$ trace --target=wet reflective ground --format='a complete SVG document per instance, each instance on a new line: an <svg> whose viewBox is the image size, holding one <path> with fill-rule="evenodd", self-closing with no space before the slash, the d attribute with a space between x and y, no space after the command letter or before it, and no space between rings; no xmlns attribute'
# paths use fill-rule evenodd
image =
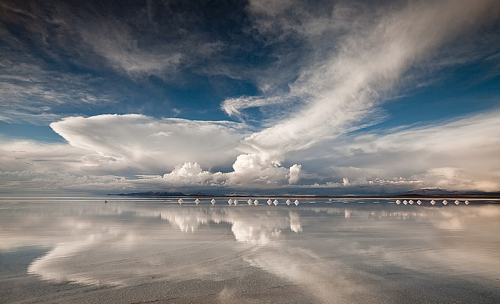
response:
<svg viewBox="0 0 500 304"><path fill-rule="evenodd" d="M500 204L454 204L454 199L445 207L440 201L434 207L427 203L407 205L381 200L351 200L345 201L301 200L298 206L280 199L277 206L266 204L267 199L259 199L259 205L249 205L244 197L236 207L220 197L213 206L208 199L202 199L198 205L186 198L181 206L176 200L109 199L105 205L102 198L52 198L34 199L2 198L0 204L0 303L311 303L500 303Z"/></svg>

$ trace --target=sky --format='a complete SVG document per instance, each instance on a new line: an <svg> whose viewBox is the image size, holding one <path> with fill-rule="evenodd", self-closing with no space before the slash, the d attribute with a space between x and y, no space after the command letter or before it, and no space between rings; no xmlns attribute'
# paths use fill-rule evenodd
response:
<svg viewBox="0 0 500 304"><path fill-rule="evenodd" d="M0 195L19 195L27 193L114 193L148 191L173 191L227 194L388 194L433 187L459 191L500 191L500 4L497 0L375 1L297 1L292 0L206 1L47 1L0 0Z"/></svg>

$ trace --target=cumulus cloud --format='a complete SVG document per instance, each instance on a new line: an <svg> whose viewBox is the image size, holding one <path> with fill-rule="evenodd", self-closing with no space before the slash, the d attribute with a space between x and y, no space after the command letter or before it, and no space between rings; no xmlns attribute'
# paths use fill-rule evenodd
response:
<svg viewBox="0 0 500 304"><path fill-rule="evenodd" d="M138 183L144 183L182 187L193 187L206 186L236 188L277 188L285 185L288 180L289 184L297 183L300 179L299 175L301 170L301 166L296 164L288 169L277 162L262 159L259 155L253 154L240 154L236 159L233 165L233 171L229 172L212 172L203 170L201 166L197 163L186 162L181 166L177 166L173 171L162 176L150 176L144 175Z"/></svg>
<svg viewBox="0 0 500 304"><path fill-rule="evenodd" d="M301 166L296 164L288 169L282 166L280 161L273 159L267 159L258 154L240 154L233 165L233 172L228 173L228 185L244 185L248 183L268 187L274 187L281 186L285 183L287 178L289 183L296 183L299 179L299 177Z"/></svg>
<svg viewBox="0 0 500 304"><path fill-rule="evenodd" d="M377 133L349 133L380 122L383 116L378 106L402 86L402 80L415 64L429 61L443 45L495 18L498 1L491 0L467 1L422 1L395 4L381 8L369 3L322 3L318 6L301 1L279 1L271 3L255 0L249 1L246 11L250 27L245 34L256 49L265 44L270 59L269 67L256 72L261 66L243 69L236 63L217 66L215 71L231 70L226 73L232 80L235 69L256 85L261 95L232 97L222 101L221 108L230 116L245 117L247 108L261 108L261 116L268 117L257 132L243 123L203 121L167 118L159 119L141 115L101 115L89 117L67 117L51 124L52 129L67 140L69 144L11 143L2 147L2 164L8 186L16 183L15 176L24 181L30 173L35 181L40 173L55 172L76 178L93 178L101 175L127 178L127 185L154 187L159 186L284 187L299 186L325 187L394 186L416 187L426 185L463 189L493 190L499 186L499 168L490 165L496 163L498 122L493 115L478 116L432 127L417 128L411 127ZM155 18L155 6L149 3L147 8L141 6L136 17L128 21L87 6L80 17L67 5L49 14L40 6L15 8L4 6L0 14L8 22L24 26L27 33L56 62L71 56L71 64L101 71L102 66L111 66L113 71L134 79L153 75L163 79L190 65L197 58L206 58L221 45L211 36L200 40L201 33L185 31L182 25L189 25L181 15L176 15L168 6L162 7L182 30L159 33L160 18ZM78 84L100 81L96 76L48 73L41 62L28 56L30 60L3 60L0 89L8 99L0 117L4 121L29 120L34 117L44 121L56 120L62 115L52 113L51 107L73 100L93 106L110 99ZM9 56L27 51L17 46L21 40L0 24L0 30L9 45ZM45 44L50 40L61 51L53 54ZM72 42L81 47L76 51L64 47ZM457 64L457 58L451 58L444 65ZM49 86L53 79L59 89ZM34 96L37 102L25 102ZM487 60L496 60L495 54Z"/></svg>
<svg viewBox="0 0 500 304"><path fill-rule="evenodd" d="M31 189L71 189L96 187L96 189L130 189L136 187L177 187L210 186L239 187L278 187L288 182L295 183L299 180L300 165L295 165L288 169L282 166L279 161L266 159L256 154L242 154L238 147L248 130L245 125L229 122L212 122L177 119L156 119L142 115L102 115L90 117L70 117L51 124L52 129L67 140L69 144L45 144L32 141L19 141L5 142L1 151L3 188L25 185L36 186ZM232 163L233 172L210 172L213 166L230 167ZM164 175L160 176L150 176L155 173Z"/></svg>
<svg viewBox="0 0 500 304"><path fill-rule="evenodd" d="M89 189L89 185L96 186L99 180L103 183L95 189L121 189L138 187L173 186L236 186L254 182L258 184L277 184L286 178L288 170L275 163L260 161L257 156L239 155L238 145L248 131L247 127L241 124L221 121L217 122L195 121L180 119L156 119L142 115L102 115L90 117L70 117L51 124L52 129L67 140L69 144L45 144L33 141L18 141L4 142L1 151L3 188L41 184L31 189L54 189L58 186L67 189ZM234 171L226 173L205 171L201 168L209 169L215 166L230 168L232 163ZM165 172L171 172L159 177L142 177L141 175L161 174ZM111 182L101 180L105 177L109 177Z"/></svg>
<svg viewBox="0 0 500 304"><path fill-rule="evenodd" d="M322 184L316 183L312 187L347 187L371 186L378 191L396 191L437 184L447 188L466 190L478 189L490 191L498 187L498 169L492 169L490 164L495 162L496 140L485 134L496 134L497 120L494 116L472 118L474 127L468 119L460 119L457 123L421 129L409 127L408 132L398 131L386 136L345 136L351 132L379 122L383 115L379 113L378 106L399 88L408 70L420 62L433 57L439 48L464 33L470 33L481 25L497 18L495 13L499 7L495 1L486 0L475 3L459 1L420 2L397 5L383 11L366 4L352 5L340 4L324 5L321 13L295 1L281 1L279 5L269 5L260 1L251 1L248 8L254 19L254 25L257 30L273 38L270 43L280 43L291 37L310 46L313 51L296 65L301 66L296 80L289 84L289 93L277 92L276 96L269 92L261 96L233 98L224 101L222 107L228 114L240 116L245 108L273 106L277 104L287 104L294 108L290 115L275 122L280 113L267 122L272 126L245 138L242 148L269 160L286 160L318 167L317 163L334 159L333 163L318 170L326 175L334 175L335 181ZM465 152L473 146L479 147L488 146L475 156ZM484 163L480 168L472 164ZM327 147L333 143L340 147ZM488 121L481 125L482 118ZM455 146L452 153L449 146ZM324 168L331 168L327 173Z"/></svg>
<svg viewBox="0 0 500 304"><path fill-rule="evenodd" d="M286 176L287 172L286 168L281 166L280 162L273 160L264 159L260 155L256 154L240 154L237 158L233 165L233 178L237 181L241 181L251 179L257 179L262 181L266 183L275 183L276 179L282 179Z"/></svg>
<svg viewBox="0 0 500 304"><path fill-rule="evenodd" d="M105 115L87 118L77 117L69 118L51 125L70 143L41 143L33 141L3 141L0 156L2 188L6 189L27 186L31 189L92 189L133 189L163 187L175 187L278 188L293 185L298 188L344 188L354 191L358 186L384 192L399 192L421 187L436 186L449 189L495 191L500 185L500 168L493 166L500 152L499 122L497 112L467 117L435 126L399 128L382 134L374 132L360 133L324 142L323 146L306 150L307 155L290 153L288 161L297 163L288 168L282 165L283 158L266 158L261 154L241 153L239 144L247 130L243 125L232 123L199 122L175 119L160 120L140 115ZM220 165L230 168L232 163L232 170L216 172L210 168ZM313 174L302 171L303 166L317 171ZM319 170L314 169L319 159L324 165ZM213 142L212 138L218 138L219 142Z"/></svg>
<svg viewBox="0 0 500 304"><path fill-rule="evenodd" d="M129 115L102 115L90 117L70 117L51 124L51 128L65 139L69 144L44 144L31 141L15 141L5 144L2 151L4 187L9 187L21 183L32 185L40 181L40 188L54 189L58 184L61 188L72 189L80 187L88 190L90 185L96 186L99 180L103 182L99 189L167 186L172 187L214 186L233 187L278 187L284 184L298 182L301 166L295 165L287 169L277 160L266 159L257 154L241 154L239 147L240 142L249 131L245 125L231 122L213 122L178 119L156 119L142 115L131 114ZM223 173L209 171L213 166L230 167L232 163L232 171ZM109 182L101 179L105 177L109 177ZM39 178L41 173L47 179ZM150 174L164 174L154 176Z"/></svg>
<svg viewBox="0 0 500 304"><path fill-rule="evenodd" d="M199 186L214 185L217 181L217 176L222 175L222 173L213 174L208 171L204 171L198 163L185 162L182 166L177 166L172 172L163 175L160 182L167 184L167 185L183 187L188 186Z"/></svg>
<svg viewBox="0 0 500 304"><path fill-rule="evenodd" d="M300 165L294 164L294 165L290 167L289 179L288 183L290 184L294 184L298 182L300 179L300 174L302 166Z"/></svg>

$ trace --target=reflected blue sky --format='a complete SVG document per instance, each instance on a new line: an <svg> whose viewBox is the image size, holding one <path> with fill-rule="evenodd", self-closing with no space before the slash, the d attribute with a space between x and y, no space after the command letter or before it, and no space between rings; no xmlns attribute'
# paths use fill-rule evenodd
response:
<svg viewBox="0 0 500 304"><path fill-rule="evenodd" d="M416 302L441 302L445 300L466 300L495 303L500 299L498 284L500 277L500 206L492 204L449 205L436 207L396 204L381 200L375 205L372 200L350 201L301 200L300 206L286 205L283 198L278 206L268 205L261 198L259 206L242 203L230 206L220 198L214 206L208 199L202 199L199 205L189 202L180 205L174 200L111 200L105 205L102 200L89 198L74 200L68 198L35 200L10 198L1 200L0 221L1 282L23 286L23 292L2 293L3 302L26 300L43 291L43 300L49 302L61 296L54 292L55 287L66 289L61 300L69 302L126 302L174 299L178 302L189 301L212 303L258 303L268 301L286 303L378 302L391 303ZM116 293L130 293L134 289L133 300L117 297ZM423 299L418 297L423 289L427 290Z"/></svg>

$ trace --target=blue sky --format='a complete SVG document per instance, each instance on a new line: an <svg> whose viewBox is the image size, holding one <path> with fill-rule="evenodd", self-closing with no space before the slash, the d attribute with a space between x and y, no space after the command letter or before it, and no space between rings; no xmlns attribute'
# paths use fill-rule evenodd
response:
<svg viewBox="0 0 500 304"><path fill-rule="evenodd" d="M85 191L95 193L153 190L218 193L372 194L395 193L426 187L466 191L496 191L500 190L500 3L493 0L461 1L218 1L13 1L1 0L0 11L0 193Z"/></svg>

